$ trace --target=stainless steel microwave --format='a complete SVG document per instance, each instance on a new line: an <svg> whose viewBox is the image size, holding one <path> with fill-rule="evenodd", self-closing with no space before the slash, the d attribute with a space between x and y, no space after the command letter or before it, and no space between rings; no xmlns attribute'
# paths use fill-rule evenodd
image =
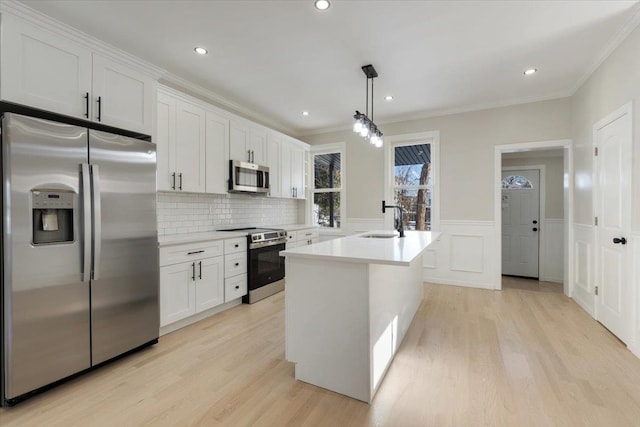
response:
<svg viewBox="0 0 640 427"><path fill-rule="evenodd" d="M240 192L266 194L269 192L269 167L256 164L240 161L230 160L229 176L229 192Z"/></svg>

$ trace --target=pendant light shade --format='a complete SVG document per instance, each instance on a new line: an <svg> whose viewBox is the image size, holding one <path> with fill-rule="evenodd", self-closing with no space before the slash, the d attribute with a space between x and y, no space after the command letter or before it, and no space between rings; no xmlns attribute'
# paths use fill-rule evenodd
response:
<svg viewBox="0 0 640 427"><path fill-rule="evenodd" d="M378 75L372 64L361 67L367 78L366 91L366 115L356 110L354 117L353 131L362 137L368 139L369 142L376 147L382 147L383 143L383 135L373 121L373 81ZM368 117L369 111L369 82L371 86L371 118Z"/></svg>

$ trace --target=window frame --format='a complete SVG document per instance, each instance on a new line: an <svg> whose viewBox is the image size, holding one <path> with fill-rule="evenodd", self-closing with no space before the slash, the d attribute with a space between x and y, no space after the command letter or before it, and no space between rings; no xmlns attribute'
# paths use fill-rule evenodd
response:
<svg viewBox="0 0 640 427"><path fill-rule="evenodd" d="M439 131L429 131L420 133L385 136L384 152L385 162L384 184L385 188L384 194L386 203L394 203L395 192L398 188L408 190L416 190L426 188L431 190L431 231L440 231L440 198L439 171L440 167L439 146ZM431 183L423 186L419 185L406 185L397 187L395 184L395 175L394 171L395 163L395 147L429 144L431 155ZM393 229L393 219L395 215L388 213L383 218L385 229Z"/></svg>
<svg viewBox="0 0 640 427"><path fill-rule="evenodd" d="M309 186L310 190L310 200L308 206L307 218L309 223L315 226L319 226L320 231L340 231L344 229L346 224L347 218L346 181L346 146L345 142L340 142L317 145L310 146L310 159L309 176L311 185ZM340 201L340 206L338 210L338 214L340 219L340 227L323 227L314 223L313 207L316 193L339 193ZM315 155L340 154L340 187L326 188L315 188Z"/></svg>

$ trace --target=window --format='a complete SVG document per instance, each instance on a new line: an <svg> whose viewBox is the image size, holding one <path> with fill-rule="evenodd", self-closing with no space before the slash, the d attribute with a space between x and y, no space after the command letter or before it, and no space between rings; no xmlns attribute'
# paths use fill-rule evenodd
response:
<svg viewBox="0 0 640 427"><path fill-rule="evenodd" d="M385 176L385 199L389 205L393 199L394 204L401 206L405 214L403 218L404 228L410 230L438 230L440 226L439 203L439 131L428 131L419 133L390 136L386 138L384 151L386 171ZM387 213L384 217L384 228L396 227L398 219L396 213Z"/></svg>
<svg viewBox="0 0 640 427"><path fill-rule="evenodd" d="M313 223L322 227L333 228L340 228L343 219L344 203L344 161L343 150L339 146L333 145L331 146L317 146L312 148L313 164L313 195L312 218Z"/></svg>
<svg viewBox="0 0 640 427"><path fill-rule="evenodd" d="M400 205L405 213L404 218L404 228L411 230L431 230L432 218L432 202L433 186L431 152L431 146L427 143L405 145L397 145L393 147L394 203Z"/></svg>
<svg viewBox="0 0 640 427"><path fill-rule="evenodd" d="M532 189L533 187L532 183L525 177L520 175L512 175L504 178L501 183L501 189Z"/></svg>

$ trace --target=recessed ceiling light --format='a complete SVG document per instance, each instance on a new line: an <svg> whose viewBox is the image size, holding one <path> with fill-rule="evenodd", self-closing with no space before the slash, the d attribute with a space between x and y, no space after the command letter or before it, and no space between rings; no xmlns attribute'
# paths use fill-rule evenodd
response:
<svg viewBox="0 0 640 427"><path fill-rule="evenodd" d="M314 5L316 9L321 10L325 10L329 8L330 6L330 2L327 0L315 0Z"/></svg>
<svg viewBox="0 0 640 427"><path fill-rule="evenodd" d="M204 55L206 55L208 52L205 48L201 47L195 47L194 50L197 54Z"/></svg>
<svg viewBox="0 0 640 427"><path fill-rule="evenodd" d="M310 112L309 114L309 111L303 111L302 114L304 116L309 116Z"/></svg>
<svg viewBox="0 0 640 427"><path fill-rule="evenodd" d="M393 96L389 95L388 95L383 98L387 101L390 101L394 99Z"/></svg>
<svg viewBox="0 0 640 427"><path fill-rule="evenodd" d="M535 74L538 70L535 68L531 68L524 71L524 75L531 75Z"/></svg>

